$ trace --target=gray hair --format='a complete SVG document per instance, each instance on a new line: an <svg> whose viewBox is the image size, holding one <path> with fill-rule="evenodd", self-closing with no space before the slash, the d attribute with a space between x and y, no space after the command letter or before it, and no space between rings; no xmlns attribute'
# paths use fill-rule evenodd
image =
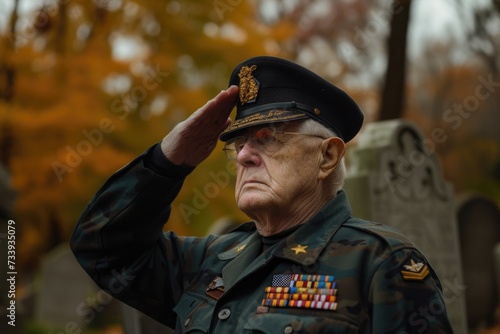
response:
<svg viewBox="0 0 500 334"><path fill-rule="evenodd" d="M326 138L337 137L339 136L336 133L330 129L327 128L320 123L312 119L307 119L300 123L299 130L304 133L313 134ZM333 172L330 179L333 193L334 196L343 187L346 175L346 170L345 159L343 156L341 160Z"/></svg>

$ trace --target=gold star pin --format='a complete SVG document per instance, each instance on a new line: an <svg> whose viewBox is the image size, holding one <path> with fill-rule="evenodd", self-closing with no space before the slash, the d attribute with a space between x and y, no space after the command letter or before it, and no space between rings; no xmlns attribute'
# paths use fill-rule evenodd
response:
<svg viewBox="0 0 500 334"><path fill-rule="evenodd" d="M291 250L295 251L295 255L298 255L300 253L307 253L306 248L308 248L308 246L303 246L299 244L295 247L291 248Z"/></svg>

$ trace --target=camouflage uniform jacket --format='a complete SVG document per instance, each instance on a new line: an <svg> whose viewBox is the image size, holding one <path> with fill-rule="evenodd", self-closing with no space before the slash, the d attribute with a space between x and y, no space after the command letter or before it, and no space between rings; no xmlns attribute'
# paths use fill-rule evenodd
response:
<svg viewBox="0 0 500 334"><path fill-rule="evenodd" d="M397 231L384 225L353 218L346 194L342 191L314 217L291 234L266 250L262 252L261 240L252 221L225 235L201 237L181 237L172 232L163 233L163 226L170 213L170 204L178 194L185 176L191 171L175 166L160 170L150 160L151 150L113 175L91 201L77 224L71 240L71 246L79 262L97 284L117 298L181 333L451 333L438 278L421 253ZM289 274L320 275L334 279L335 301L327 305L335 305L335 310L306 307L263 307L261 302L268 297L266 290L276 284L272 281L296 277ZM300 276L299 280L312 281L314 276Z"/></svg>

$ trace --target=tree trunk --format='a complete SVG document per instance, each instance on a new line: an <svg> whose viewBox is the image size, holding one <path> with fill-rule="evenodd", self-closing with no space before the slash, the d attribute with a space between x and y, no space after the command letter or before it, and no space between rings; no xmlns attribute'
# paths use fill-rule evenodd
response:
<svg viewBox="0 0 500 334"><path fill-rule="evenodd" d="M8 102L11 101L14 95L14 90L15 70L10 60L12 50L15 50L16 44L16 34L15 27L17 23L18 16L19 0L14 0L14 7L10 18L10 22L8 28L9 30L5 37L5 39L1 41L3 51L0 55L0 98Z"/></svg>
<svg viewBox="0 0 500 334"><path fill-rule="evenodd" d="M382 92L382 98L379 116L379 120L385 120L401 118L404 110L405 96L406 62L407 36L410 14L411 0L395 0L392 6L393 11L388 42L388 63L384 86Z"/></svg>
<svg viewBox="0 0 500 334"><path fill-rule="evenodd" d="M18 16L19 0L14 0L14 7L10 19L9 30L5 39L1 40L3 52L0 55L0 98L7 102L11 102L14 96L15 80L16 72L11 60L13 49L15 52L16 44L16 32L15 27L17 23ZM14 143L14 132L7 116L3 124L0 124L0 164L2 164L9 170Z"/></svg>

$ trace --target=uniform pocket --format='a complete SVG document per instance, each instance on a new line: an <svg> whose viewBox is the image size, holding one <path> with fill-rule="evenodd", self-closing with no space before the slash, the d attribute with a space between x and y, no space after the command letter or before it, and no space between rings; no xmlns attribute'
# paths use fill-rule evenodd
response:
<svg viewBox="0 0 500 334"><path fill-rule="evenodd" d="M359 327L356 323L340 317L336 318L332 318L286 314L268 313L253 316L251 320L247 322L244 328L246 333L257 333L274 334L278 333L291 334L297 333L304 334L335 333L336 334L352 334L359 333Z"/></svg>
<svg viewBox="0 0 500 334"><path fill-rule="evenodd" d="M173 311L179 316L178 324L182 329L182 333L208 333L215 304L215 300L192 293L188 292L183 295L178 304L174 307Z"/></svg>

